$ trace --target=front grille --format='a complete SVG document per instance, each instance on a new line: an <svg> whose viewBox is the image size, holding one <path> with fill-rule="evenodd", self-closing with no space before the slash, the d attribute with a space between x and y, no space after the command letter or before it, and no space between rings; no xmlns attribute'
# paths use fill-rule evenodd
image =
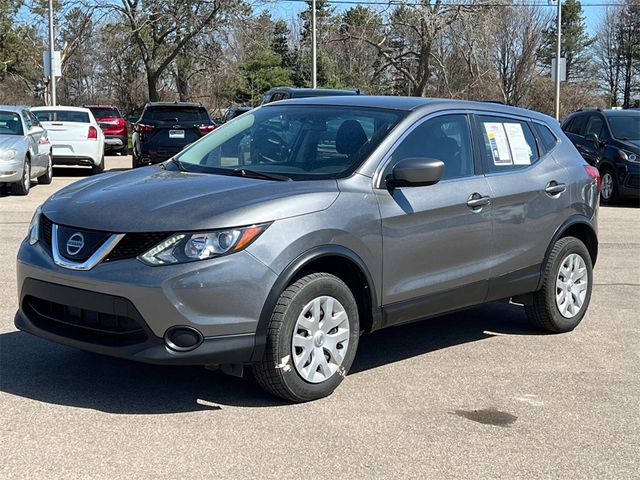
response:
<svg viewBox="0 0 640 480"><path fill-rule="evenodd" d="M41 239L45 246L48 247L48 250L51 251L52 243L52 232L53 222L43 215L41 215L40 226L41 231L40 233Z"/></svg>
<svg viewBox="0 0 640 480"><path fill-rule="evenodd" d="M170 236L172 233L127 233L105 259L105 262L121 260L135 258L144 253Z"/></svg>
<svg viewBox="0 0 640 480"><path fill-rule="evenodd" d="M51 333L86 342L108 346L126 346L144 342L148 338L145 330L137 320L126 316L110 314L69 306L27 295L23 301L23 309L36 326Z"/></svg>

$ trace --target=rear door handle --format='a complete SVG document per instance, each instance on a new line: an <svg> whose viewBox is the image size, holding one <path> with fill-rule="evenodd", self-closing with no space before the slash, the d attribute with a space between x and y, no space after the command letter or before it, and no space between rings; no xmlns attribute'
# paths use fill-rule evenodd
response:
<svg viewBox="0 0 640 480"><path fill-rule="evenodd" d="M490 203L490 196L483 196L478 193L473 193L469 198L467 202L467 206L474 210L479 209L484 206Z"/></svg>
<svg viewBox="0 0 640 480"><path fill-rule="evenodd" d="M545 192L550 195L557 195L563 193L566 189L566 185L563 183L557 183L556 181L552 181L547 184L547 185L545 189Z"/></svg>

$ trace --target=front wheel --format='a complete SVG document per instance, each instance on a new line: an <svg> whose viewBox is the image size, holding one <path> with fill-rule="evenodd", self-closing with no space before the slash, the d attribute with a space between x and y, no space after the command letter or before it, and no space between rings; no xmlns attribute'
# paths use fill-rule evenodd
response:
<svg viewBox="0 0 640 480"><path fill-rule="evenodd" d="M253 369L258 383L269 393L294 402L305 402L330 395L342 381L353 363L359 340L359 321L357 304L351 291L341 279L327 273L314 273L297 280L282 293L273 312L267 338L266 350L262 360Z"/></svg>
<svg viewBox="0 0 640 480"><path fill-rule="evenodd" d="M525 307L526 313L530 321L539 328L555 333L559 333L571 331L580 323L585 314L589 304L593 285L593 273L591 257L586 247L579 239L572 237L565 237L556 242L547 261L545 268L542 288L533 294L533 301L531 305Z"/></svg>
<svg viewBox="0 0 640 480"><path fill-rule="evenodd" d="M23 166L23 174L20 181L15 183L11 184L11 192L13 195L24 196L28 195L30 191L31 185L31 166L29 158L25 158Z"/></svg>

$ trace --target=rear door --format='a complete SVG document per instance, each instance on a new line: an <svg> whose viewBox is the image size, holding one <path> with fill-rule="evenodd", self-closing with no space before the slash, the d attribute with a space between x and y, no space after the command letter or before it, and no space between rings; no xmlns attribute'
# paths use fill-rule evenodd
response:
<svg viewBox="0 0 640 480"><path fill-rule="evenodd" d="M493 246L491 279L488 296L489 300L504 298L534 290L537 286L541 265L548 245L548 241L566 217L566 208L570 201L569 186L571 181L568 172L553 157L555 135L544 125L536 126L528 118L493 114L476 116L476 135L479 139L484 167L492 198ZM544 149L533 130L544 127L546 135L552 136L544 141L550 146Z"/></svg>
<svg viewBox="0 0 640 480"><path fill-rule="evenodd" d="M465 112L430 117L418 123L393 150L381 178L392 172L393 165L404 158L424 157L442 160L445 164L444 178L437 184L423 187L404 187L391 190L382 187L375 190L381 211L383 240L383 301L386 325L396 324L483 302L486 295L490 270L491 238L491 209L488 183L475 162L469 117Z"/></svg>

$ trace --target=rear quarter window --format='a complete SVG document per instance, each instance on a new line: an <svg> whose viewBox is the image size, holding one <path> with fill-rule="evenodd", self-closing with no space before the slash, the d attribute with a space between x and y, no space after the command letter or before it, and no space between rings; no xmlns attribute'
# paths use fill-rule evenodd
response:
<svg viewBox="0 0 640 480"><path fill-rule="evenodd" d="M558 142L558 139L548 126L542 124L534 123L534 127L537 133L540 142L540 146L542 150L542 154L546 154L552 150Z"/></svg>

